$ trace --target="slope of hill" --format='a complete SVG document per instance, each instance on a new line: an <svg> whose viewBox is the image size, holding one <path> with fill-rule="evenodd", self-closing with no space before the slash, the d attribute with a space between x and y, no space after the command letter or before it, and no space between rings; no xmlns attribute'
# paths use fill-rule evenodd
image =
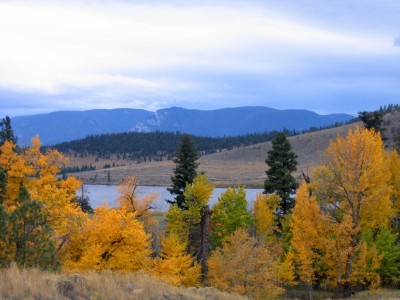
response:
<svg viewBox="0 0 400 300"><path fill-rule="evenodd" d="M37 115L16 117L12 120L14 131L17 136L20 145L25 145L29 143L32 136L39 135L42 142L47 145L82 138L88 135L125 132L129 131L150 132L156 131L183 132L201 136L227 136L286 129L300 131L314 127L318 127L330 125L340 122L346 122L354 117L346 114L319 115L313 112L304 110L280 110L264 107L249 107L229 108L214 110L194 110L174 107L153 112L143 110L131 109L96 110L59 112Z"/></svg>
<svg viewBox="0 0 400 300"><path fill-rule="evenodd" d="M232 185L262 186L265 176L266 165L265 161L267 152L271 147L271 142L266 142L207 155L201 156L199 171L203 170L214 184L223 186ZM84 164L96 166L96 170L72 174L88 183L118 184L128 176L135 176L139 177L143 185L169 185L174 163L170 160L140 162L122 159L115 154L107 158L100 158L95 155L84 156L71 154L69 166L80 167ZM321 155L328 145L330 140L334 139L339 135L344 136L350 128L357 126L363 127L361 121L337 127L289 137L294 151L298 156L299 167L296 176L300 178L302 170L307 174L312 168L320 162ZM400 109L385 114L384 119L384 135L387 139L388 148L393 148L395 135L400 136Z"/></svg>
<svg viewBox="0 0 400 300"><path fill-rule="evenodd" d="M217 153L202 156L199 161L200 162L199 171L205 171L207 175L214 184L219 186L238 185L245 185L249 187L261 187L265 178L265 174L266 166L265 161L268 150L272 148L271 141L250 146L242 147ZM123 160L113 156L107 159L100 159L95 156L79 157L81 156L70 156L70 166L80 166L83 164L92 164L96 166L96 170L72 174L77 177L88 183L119 184L128 176L138 176L142 185L169 185L174 164L171 160L144 162L139 164L134 161ZM339 135L345 135L350 127L361 126L361 123L354 123L335 128L289 137L291 143L294 151L298 156L298 160L299 164L298 171L295 175L299 177L302 170L306 173L314 166L319 163L320 155L329 144L330 139L334 139ZM103 169L106 164L114 167Z"/></svg>

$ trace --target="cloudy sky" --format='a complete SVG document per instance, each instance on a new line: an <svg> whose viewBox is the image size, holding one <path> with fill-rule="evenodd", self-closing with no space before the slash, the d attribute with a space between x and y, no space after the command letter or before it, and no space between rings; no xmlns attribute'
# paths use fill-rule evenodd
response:
<svg viewBox="0 0 400 300"><path fill-rule="evenodd" d="M0 117L25 115L62 110L78 110L125 107L152 110L174 106L201 109L261 105L280 109L303 108L322 113L344 112L355 114L361 110L373 110L384 104L400 102L400 0L321 0L205 1L74 1L6 1L0 0Z"/></svg>

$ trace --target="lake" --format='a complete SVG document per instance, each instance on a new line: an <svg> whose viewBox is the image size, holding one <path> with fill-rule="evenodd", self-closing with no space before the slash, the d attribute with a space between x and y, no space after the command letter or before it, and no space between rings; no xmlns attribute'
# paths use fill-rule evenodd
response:
<svg viewBox="0 0 400 300"><path fill-rule="evenodd" d="M84 187L90 200L90 203L93 208L100 206L105 202L110 206L117 206L118 202L116 201L119 196L119 194L117 190L118 186L114 185L91 185L85 184ZM172 195L167 191L167 187L163 186L141 186L137 188L138 193L137 194L139 198L152 194L154 191L157 195L157 202L152 206L155 206L155 210L164 211L168 210L169 205L164 199L173 199ZM246 189L246 197L249 203L249 207L252 207L252 204L256 198L256 194L263 191L263 189ZM219 196L227 189L225 188L215 188L212 196L210 200L210 205L214 205L217 201Z"/></svg>

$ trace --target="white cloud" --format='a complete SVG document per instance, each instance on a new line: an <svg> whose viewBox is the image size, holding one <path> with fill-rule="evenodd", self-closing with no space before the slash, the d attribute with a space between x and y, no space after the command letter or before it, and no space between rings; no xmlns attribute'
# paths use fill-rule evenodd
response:
<svg viewBox="0 0 400 300"><path fill-rule="evenodd" d="M386 0L378 5L372 0L353 1L341 0L328 3L316 1L312 6L308 0L290 1L195 1L201 5L185 1L145 1L78 1L16 0L12 1L0 1L0 111L11 111L11 98L19 115L25 109L30 112L70 109L129 107L156 109L173 105L201 108L215 108L223 106L258 105L276 105L287 108L302 100L294 106L312 109L312 103L319 103L318 110L331 99L334 104L343 99L362 99L367 93L381 102L379 94L386 93L386 99L394 99L398 94L390 82L399 77L400 62L397 33L400 23L396 13L400 5Z"/></svg>
<svg viewBox="0 0 400 300"><path fill-rule="evenodd" d="M261 7L247 6L189 6L141 5L124 2L30 2L0 2L0 86L17 90L36 90L52 94L63 92L65 87L90 88L101 85L111 86L120 85L129 86L133 89L150 89L161 90L175 88L159 80L160 76L168 79L172 69L175 73L181 69L256 72L278 74L289 72L301 55L325 55L352 56L385 55L391 51L390 44L382 40L340 33L326 29L319 29L277 16L272 12Z"/></svg>

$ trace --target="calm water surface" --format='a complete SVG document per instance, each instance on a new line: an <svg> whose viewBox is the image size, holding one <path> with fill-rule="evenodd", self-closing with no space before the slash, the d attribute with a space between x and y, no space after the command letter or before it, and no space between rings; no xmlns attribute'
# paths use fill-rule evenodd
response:
<svg viewBox="0 0 400 300"><path fill-rule="evenodd" d="M117 188L119 186L111 185L84 185L84 189L85 188L89 197L91 206L94 207L100 206L106 201L109 206L116 206L118 205L117 201L116 201L119 195ZM154 206L156 210L165 211L168 209L169 205L165 200L168 199L173 199L172 195L167 191L167 187L161 186L139 186L138 189L138 197L141 198L154 192L157 194L157 201ZM262 189L246 189L246 193L250 208L256 197L256 194L263 191ZM220 194L224 192L227 188L215 188L212 196L210 200L210 204L212 205L216 203Z"/></svg>

